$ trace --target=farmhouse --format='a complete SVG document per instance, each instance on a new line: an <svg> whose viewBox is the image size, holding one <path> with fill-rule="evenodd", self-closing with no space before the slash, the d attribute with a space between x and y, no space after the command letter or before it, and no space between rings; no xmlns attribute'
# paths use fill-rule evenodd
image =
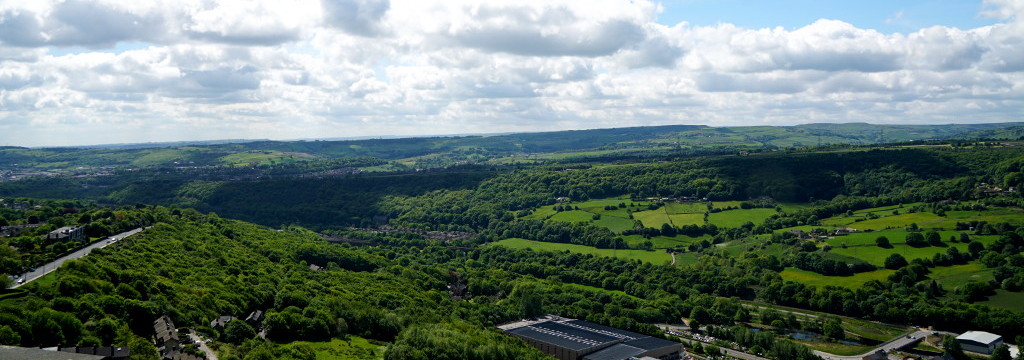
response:
<svg viewBox="0 0 1024 360"><path fill-rule="evenodd" d="M1001 336L987 332L977 331L969 331L957 337L956 340L960 343L963 350L983 354L991 354L994 352L995 348L1003 344L1003 340Z"/></svg>
<svg viewBox="0 0 1024 360"><path fill-rule="evenodd" d="M154 329L156 345L161 354L167 354L175 352L180 348L177 331L171 319L166 315L164 315L154 321Z"/></svg>
<svg viewBox="0 0 1024 360"><path fill-rule="evenodd" d="M507 334L518 337L547 354L561 360L620 360L647 357L658 359L679 359L682 347L680 343L600 325L580 320L549 316L540 319L525 321L499 326Z"/></svg>
<svg viewBox="0 0 1024 360"><path fill-rule="evenodd" d="M236 319L234 316L219 316L210 322L210 327L216 329L224 329L228 323Z"/></svg>
<svg viewBox="0 0 1024 360"><path fill-rule="evenodd" d="M259 310L255 310L246 317L245 322L246 322L255 328L258 328L262 323L265 317L264 311Z"/></svg>
<svg viewBox="0 0 1024 360"><path fill-rule="evenodd" d="M855 233L859 231L858 230L853 228L846 227L842 227L840 228L836 228L834 231L833 235L836 236L845 236L851 233Z"/></svg>
<svg viewBox="0 0 1024 360"><path fill-rule="evenodd" d="M808 233L801 230L792 230L788 232L796 237L796 238L801 239L812 239L812 235Z"/></svg>

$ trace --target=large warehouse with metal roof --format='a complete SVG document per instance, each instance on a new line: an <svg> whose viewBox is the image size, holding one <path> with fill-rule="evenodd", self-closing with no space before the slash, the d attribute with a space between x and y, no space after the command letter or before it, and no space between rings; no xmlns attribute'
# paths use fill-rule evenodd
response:
<svg viewBox="0 0 1024 360"><path fill-rule="evenodd" d="M983 354L991 354L994 352L995 348L1003 344L1003 340L1001 336L983 331L969 331L955 338L960 343L963 350Z"/></svg>
<svg viewBox="0 0 1024 360"><path fill-rule="evenodd" d="M498 326L508 334L518 337L545 353L561 360L621 360L645 357L660 359L678 359L682 348L680 343L583 321L556 317L546 317L541 319L520 322Z"/></svg>

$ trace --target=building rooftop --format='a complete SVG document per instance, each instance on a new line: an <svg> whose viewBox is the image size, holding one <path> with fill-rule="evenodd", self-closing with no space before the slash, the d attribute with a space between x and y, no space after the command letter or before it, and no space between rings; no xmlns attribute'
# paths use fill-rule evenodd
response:
<svg viewBox="0 0 1024 360"><path fill-rule="evenodd" d="M645 352L645 350L631 346L622 344L617 344L610 347L585 356L582 358L585 360L621 360L630 358Z"/></svg>
<svg viewBox="0 0 1024 360"><path fill-rule="evenodd" d="M15 347L7 346L0 346L0 358L7 360L99 360L107 358L101 355L82 354L52 350L47 350L36 348Z"/></svg>
<svg viewBox="0 0 1024 360"><path fill-rule="evenodd" d="M583 360L620 360L630 358L656 350L663 350L670 347L681 347L680 343L646 335L580 320L562 318L555 315L512 323L499 326L506 333L526 339L585 354Z"/></svg>
<svg viewBox="0 0 1024 360"><path fill-rule="evenodd" d="M578 327L585 328L589 330L615 337L622 338L626 340L630 340L649 337L646 335L610 327L594 323L581 320L572 320L564 322L567 324Z"/></svg>
<svg viewBox="0 0 1024 360"><path fill-rule="evenodd" d="M956 338L958 340L967 340L985 344L991 344L996 342L1002 340L1002 337L998 335L986 332L980 331L969 331L961 335Z"/></svg>
<svg viewBox="0 0 1024 360"><path fill-rule="evenodd" d="M519 336L547 343L568 349L577 350L577 351L620 341L619 338L598 333L560 323L552 322L543 322L510 330L506 332Z"/></svg>
<svg viewBox="0 0 1024 360"><path fill-rule="evenodd" d="M655 337L646 337L638 339L625 342L625 344L642 349L647 351L665 348L665 347L678 346L680 343L659 338Z"/></svg>

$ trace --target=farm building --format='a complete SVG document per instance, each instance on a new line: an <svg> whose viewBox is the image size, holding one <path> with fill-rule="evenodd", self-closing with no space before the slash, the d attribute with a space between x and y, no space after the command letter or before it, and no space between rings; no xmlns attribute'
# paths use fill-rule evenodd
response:
<svg viewBox="0 0 1024 360"><path fill-rule="evenodd" d="M620 360L647 357L658 359L679 359L682 347L680 343L578 320L555 317L546 317L532 321L526 321L499 326L507 334L521 338L527 343L560 360Z"/></svg>
<svg viewBox="0 0 1024 360"><path fill-rule="evenodd" d="M956 340L960 343L963 350L983 354L991 354L994 352L995 348L1003 344L1003 340L1001 336L987 332L977 331L969 331L957 337Z"/></svg>

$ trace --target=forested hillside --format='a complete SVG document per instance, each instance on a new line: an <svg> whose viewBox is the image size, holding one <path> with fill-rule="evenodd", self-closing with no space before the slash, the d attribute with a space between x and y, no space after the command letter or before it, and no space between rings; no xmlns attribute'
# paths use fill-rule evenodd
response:
<svg viewBox="0 0 1024 360"><path fill-rule="evenodd" d="M147 227L141 234L111 244L17 289L0 294L0 343L28 346L81 345L128 345L139 360L155 357L152 322L163 315L216 341L215 349L224 359L311 358L461 359L543 358L541 352L495 330L497 324L550 313L651 335L691 337L712 345L690 347L691 353L712 354L722 345L781 359L814 359L811 349L857 356L918 326L947 331L985 330L1016 342L1024 329L1024 147L1017 141L933 141L871 146L823 146L699 156L681 155L625 159L616 155L512 165L459 165L423 171L337 173L314 162L244 167L119 169L103 176L33 177L0 183L0 270L16 277L61 255L130 228ZM252 326L212 327L209 322L223 315L242 317L256 310L267 311L262 335ZM85 235L75 240L51 240L52 229L78 225ZM654 324L684 325L688 332L668 335Z"/></svg>
<svg viewBox="0 0 1024 360"><path fill-rule="evenodd" d="M697 155L840 144L860 145L943 139L973 140L978 139L1020 139L1020 123L929 125L876 125L861 123L845 124L812 124L784 127L759 126L745 127L712 127L700 125L682 125L529 133L488 136L463 136L332 141L263 141L184 145L172 143L144 148L139 146L35 149L15 147L0 147L0 170L13 170L29 174L42 171L55 171L59 173L94 174L122 168L169 167L173 168L239 166L305 166L370 171L436 168L469 163L499 165L601 157L647 158L659 156Z"/></svg>

